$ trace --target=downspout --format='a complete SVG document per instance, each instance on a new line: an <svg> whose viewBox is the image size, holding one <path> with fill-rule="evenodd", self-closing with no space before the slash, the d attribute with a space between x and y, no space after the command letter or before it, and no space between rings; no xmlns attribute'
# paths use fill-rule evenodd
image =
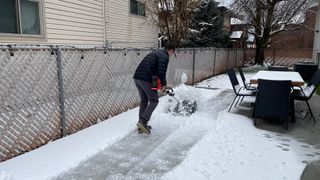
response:
<svg viewBox="0 0 320 180"><path fill-rule="evenodd" d="M103 0L102 2L103 10L103 46L106 46L106 14L105 1L107 0Z"/></svg>

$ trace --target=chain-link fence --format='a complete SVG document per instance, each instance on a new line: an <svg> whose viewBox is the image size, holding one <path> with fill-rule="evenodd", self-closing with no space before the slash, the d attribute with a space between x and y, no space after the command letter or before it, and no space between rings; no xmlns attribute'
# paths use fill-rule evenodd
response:
<svg viewBox="0 0 320 180"><path fill-rule="evenodd" d="M57 139L65 135L70 134L95 124L100 120L104 120L139 105L139 97L132 78L134 72L139 63L153 49L106 49L102 48L84 49L57 47L18 47L14 48L0 47L0 157L1 161L5 160L36 148L45 144L49 141ZM228 68L243 65L243 49L218 49L208 48L206 49L177 49L177 56L170 59L167 75L169 85L176 86L181 83L180 77L184 73L188 76L187 84L193 84L211 76L222 73Z"/></svg>

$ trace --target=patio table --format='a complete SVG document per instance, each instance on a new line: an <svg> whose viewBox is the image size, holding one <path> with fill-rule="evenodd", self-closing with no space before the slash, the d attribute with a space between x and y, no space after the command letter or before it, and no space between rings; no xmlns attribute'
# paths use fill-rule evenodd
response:
<svg viewBox="0 0 320 180"><path fill-rule="evenodd" d="M302 86L304 85L304 81L298 72L278 71L259 71L250 79L250 83L253 84L258 84L258 79L276 80L290 80L292 86Z"/></svg>
<svg viewBox="0 0 320 180"><path fill-rule="evenodd" d="M253 84L258 84L258 79L277 80L290 80L292 86L302 86L304 85L304 81L300 74L298 72L282 71L259 71L250 79L250 83ZM295 106L293 101L292 100L291 105L292 112L291 114L292 118L291 121L294 122L295 122Z"/></svg>

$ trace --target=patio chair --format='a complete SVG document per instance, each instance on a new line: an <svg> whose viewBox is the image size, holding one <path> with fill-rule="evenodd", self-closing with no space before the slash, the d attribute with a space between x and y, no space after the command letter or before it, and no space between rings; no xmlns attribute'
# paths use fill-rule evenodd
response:
<svg viewBox="0 0 320 180"><path fill-rule="evenodd" d="M317 70L318 68L318 64L316 64L313 62L298 62L294 64L294 71L298 72L300 74L304 81L310 81L312 77Z"/></svg>
<svg viewBox="0 0 320 180"><path fill-rule="evenodd" d="M256 87L251 86L251 84L246 82L246 80L243 72L241 67L239 67L237 68L241 78L244 85L245 89L250 90L254 90L255 92L256 88Z"/></svg>
<svg viewBox="0 0 320 180"><path fill-rule="evenodd" d="M284 66L268 66L268 70L271 71L288 71L289 70L288 67Z"/></svg>
<svg viewBox="0 0 320 180"><path fill-rule="evenodd" d="M288 120L290 112L291 98L290 100L291 85L291 81L280 81L270 80L258 79L258 89L257 94L254 111L254 125L257 126L257 119L260 118L268 118L268 119L272 118L283 121L284 128L287 130L288 128Z"/></svg>
<svg viewBox="0 0 320 180"><path fill-rule="evenodd" d="M295 100L305 101L307 105L309 110L308 113L310 113L312 118L313 118L314 123L316 123L315 118L308 102L309 100L313 95L317 88L320 84L320 70L318 69L314 74L311 79L307 86L304 88L300 90L296 90L296 88L293 93L294 99Z"/></svg>
<svg viewBox="0 0 320 180"><path fill-rule="evenodd" d="M238 102L241 97L250 96L255 96L255 92L257 91L246 90L244 87L240 87L240 85L236 76L234 69L227 69L227 73L231 82L235 95L236 95L232 102L232 103L229 108L228 112L230 112L231 109L236 99L238 98L237 102L235 104L235 108Z"/></svg>

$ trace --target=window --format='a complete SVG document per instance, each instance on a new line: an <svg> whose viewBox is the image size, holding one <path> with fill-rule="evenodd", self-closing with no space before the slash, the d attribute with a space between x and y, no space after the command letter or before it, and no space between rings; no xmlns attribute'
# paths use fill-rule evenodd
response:
<svg viewBox="0 0 320 180"><path fill-rule="evenodd" d="M145 16L145 4L137 1L138 0L130 0L130 13L142 16Z"/></svg>
<svg viewBox="0 0 320 180"><path fill-rule="evenodd" d="M41 33L40 22L40 0L0 0L0 33L23 34L40 35Z"/></svg>

